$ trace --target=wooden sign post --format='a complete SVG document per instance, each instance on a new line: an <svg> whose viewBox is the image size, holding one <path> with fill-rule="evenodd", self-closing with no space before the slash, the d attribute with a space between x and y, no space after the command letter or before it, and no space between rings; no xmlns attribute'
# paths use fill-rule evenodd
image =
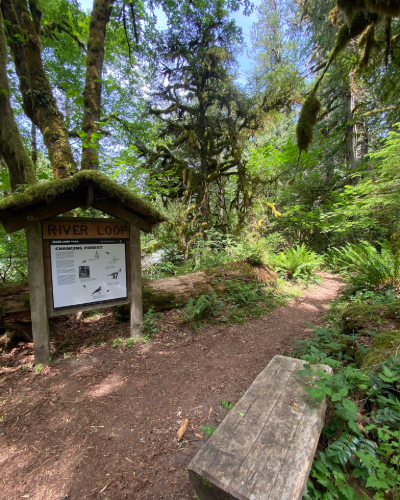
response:
<svg viewBox="0 0 400 500"><path fill-rule="evenodd" d="M27 239L29 282L35 363L47 363L50 356L50 346L48 318L73 313L130 303L131 309L130 334L135 340L142 336L143 323L142 314L142 295L140 229L133 225L110 219L80 219L72 218L45 221L28 226L25 230Z"/></svg>
<svg viewBox="0 0 400 500"><path fill-rule="evenodd" d="M167 219L145 200L96 171L85 170L65 179L59 179L29 187L21 193L14 194L0 201L0 219L8 234L24 228L26 233L31 312L35 364L48 363L50 356L50 346L48 318L61 315L130 303L131 314L130 333L135 340L141 337L143 327L140 230L151 232L153 226ZM92 207L116 219L72 218L61 218L57 216L79 207L82 211Z"/></svg>

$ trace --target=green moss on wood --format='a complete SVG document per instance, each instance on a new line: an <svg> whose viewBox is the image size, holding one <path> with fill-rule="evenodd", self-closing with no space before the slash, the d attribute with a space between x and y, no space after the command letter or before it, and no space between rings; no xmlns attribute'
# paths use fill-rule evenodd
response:
<svg viewBox="0 0 400 500"><path fill-rule="evenodd" d="M203 485L204 486L210 488L212 488L213 485L210 480L202 477L201 480L201 481Z"/></svg>
<svg viewBox="0 0 400 500"><path fill-rule="evenodd" d="M400 350L400 331L390 331L388 332L383 332L375 337L371 346L363 357L358 363L362 368L371 367L385 361L392 356L397 354Z"/></svg>
<svg viewBox="0 0 400 500"><path fill-rule="evenodd" d="M25 294L24 294L22 298L23 304L23 305L26 309L30 309L30 297L29 293Z"/></svg>
<svg viewBox="0 0 400 500"><path fill-rule="evenodd" d="M99 172L90 170L84 170L68 178L54 180L27 188L22 192L12 195L0 201L0 218L2 218L2 212L6 212L10 210L16 209L21 206L27 206L52 196L57 197L77 190L82 186L86 184L91 184L100 189L111 198L115 198L126 203L136 205L138 209L150 216L155 218L159 222L166 220L164 216L148 202L142 198L134 194L126 188L109 179L107 176Z"/></svg>
<svg viewBox="0 0 400 500"><path fill-rule="evenodd" d="M7 297L11 295L19 294L22 290L27 289L29 285L27 281L19 281L21 282L9 283L0 283L0 297Z"/></svg>
<svg viewBox="0 0 400 500"><path fill-rule="evenodd" d="M297 139L297 143L299 150L307 152L307 150L312 141L313 135L313 128L317 122L319 112L321 108L320 100L318 100L313 92L308 96L303 105L296 130Z"/></svg>
<svg viewBox="0 0 400 500"><path fill-rule="evenodd" d="M155 294L151 287L152 286L145 286L142 291L143 309L147 310L151 307L155 308L155 310L159 311L172 308L171 306L175 307L175 304L183 305L185 304L180 304L180 302L176 295L172 293L167 293L163 294L158 291Z"/></svg>
<svg viewBox="0 0 400 500"><path fill-rule="evenodd" d="M395 319L400 306L400 301L397 300L389 304L357 304L344 309L341 315L344 326L343 331L349 334L365 330L382 330L383 325L389 320Z"/></svg>

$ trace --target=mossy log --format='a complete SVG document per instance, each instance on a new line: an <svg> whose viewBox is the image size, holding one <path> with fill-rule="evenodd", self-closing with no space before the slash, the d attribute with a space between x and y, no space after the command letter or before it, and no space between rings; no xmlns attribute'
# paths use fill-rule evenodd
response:
<svg viewBox="0 0 400 500"><path fill-rule="evenodd" d="M4 285L0 285L0 328L8 323L23 322L30 322L30 309L29 290L27 282L19 282L21 283L16 283Z"/></svg>
<svg viewBox="0 0 400 500"><path fill-rule="evenodd" d="M30 310L29 289L26 281L21 283L17 283L4 285L0 285L0 335L3 340L0 344L7 344L9 348L19 341L28 341L32 339L31 317ZM0 352L4 346L0 345Z"/></svg>
<svg viewBox="0 0 400 500"><path fill-rule="evenodd" d="M205 294L210 294L213 290L219 295L223 294L226 289L226 282L232 280L237 280L245 282L257 282L272 286L276 285L277 275L270 269L266 267L255 266L247 262L238 262L210 268L194 273L157 280L145 281L143 285L143 308L145 312L151 308L157 311L162 311L184 306L188 303L191 297L195 298ZM129 314L128 306L117 306L117 313L123 318Z"/></svg>
<svg viewBox="0 0 400 500"><path fill-rule="evenodd" d="M206 269L198 272L158 280L144 281L143 286L143 306L144 312L152 308L156 311L162 311L186 305L192 297L197 297L203 294L210 294L213 290L219 295L223 294L226 289L226 283L231 280L237 280L245 282L258 282L272 286L276 285L277 276L270 268L255 266L247 262L238 262ZM14 331L22 329L29 334L30 330L30 315L29 292L28 284L25 282L0 286L0 334L5 331ZM116 312L122 319L129 316L129 305L116 307Z"/></svg>
<svg viewBox="0 0 400 500"><path fill-rule="evenodd" d="M388 322L398 321L398 312L400 305L400 300L395 300L394 302L386 304L373 304L363 303L352 305L344 309L341 314L342 322L342 328L343 333L348 334L360 333L367 330L381 331Z"/></svg>

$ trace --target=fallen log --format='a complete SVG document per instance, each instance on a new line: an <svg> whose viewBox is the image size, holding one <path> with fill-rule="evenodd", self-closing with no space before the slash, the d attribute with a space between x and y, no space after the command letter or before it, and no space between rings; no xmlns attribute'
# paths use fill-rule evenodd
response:
<svg viewBox="0 0 400 500"><path fill-rule="evenodd" d="M195 298L204 294L208 295L214 290L219 296L225 292L228 282L234 280L245 282L257 282L272 286L276 284L277 276L270 268L254 265L245 261L218 266L185 275L156 280L144 280L143 287L143 308L144 312L152 308L157 312L184 306L188 303L191 297ZM22 339L28 340L31 335L29 292L28 284L26 282L4 285L0 285L0 335L4 332L14 332ZM129 318L129 305L116 306L116 313L122 320Z"/></svg>
<svg viewBox="0 0 400 500"><path fill-rule="evenodd" d="M272 286L276 284L277 276L270 268L252 265L250 262L244 262L237 262L209 268L202 271L179 276L156 280L146 281L143 287L143 308L146 312L150 307L157 311L162 311L179 307L185 306L193 296L195 298L203 294L207 295L214 291L221 296L226 290L228 282L234 280L246 282L257 282Z"/></svg>
<svg viewBox="0 0 400 500"><path fill-rule="evenodd" d="M31 318L30 310L29 289L27 282L17 282L19 283L3 284L0 285L0 351L11 348L19 341L31 341L32 337Z"/></svg>

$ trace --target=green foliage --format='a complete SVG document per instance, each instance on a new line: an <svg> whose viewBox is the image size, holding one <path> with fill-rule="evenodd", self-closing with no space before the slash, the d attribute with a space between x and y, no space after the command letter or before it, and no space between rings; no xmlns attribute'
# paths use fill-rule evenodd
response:
<svg viewBox="0 0 400 500"><path fill-rule="evenodd" d="M210 437L216 431L217 427L212 426L208 425L206 426L204 426L200 427L200 430L205 431L206 435L206 436Z"/></svg>
<svg viewBox="0 0 400 500"><path fill-rule="evenodd" d="M304 243L290 248L285 251L278 254L271 259L275 267L275 271L282 273L288 279L300 281L307 283L319 283L321 279L314 273L323 266L324 260L322 256L318 255L313 251L308 248Z"/></svg>
<svg viewBox="0 0 400 500"><path fill-rule="evenodd" d="M332 249L331 254L335 259L336 265L340 265L347 273L347 279L350 284L349 293L368 290L377 291L385 289L396 289L400 283L400 252L398 246L394 245L387 241L380 243L381 251L379 252L373 245L366 241L363 241L358 244L349 244L339 249Z"/></svg>
<svg viewBox="0 0 400 500"><path fill-rule="evenodd" d="M161 262L144 267L144 276L153 279L160 279L175 275L180 275L230 263L246 261L253 265L264 265L268 262L270 253L283 245L284 241L280 233L274 233L264 238L255 233L247 232L239 238L229 233L224 233L212 228L203 231L203 237L193 243L187 253L187 261L182 263L183 255L177 252L177 243L173 235L165 236ZM153 246L149 245L150 251Z"/></svg>
<svg viewBox="0 0 400 500"><path fill-rule="evenodd" d="M123 338L119 337L119 338L113 340L112 342L112 346L115 347L123 347L130 348L135 347L135 342L133 338L131 337L127 338Z"/></svg>
<svg viewBox="0 0 400 500"><path fill-rule="evenodd" d="M346 354L346 342L354 343L358 335L349 336L341 335L339 331L327 327L315 329L316 337L297 344L298 350L296 354L308 362L298 374L314 382L304 389L310 396L318 401L326 398L328 403L327 424L323 429L325 448L318 452L314 461L303 499L333 499L337 498L341 500L365 498L365 490L371 498L378 500L386 498L385 493L389 489L393 499L399 499L399 485L398 478L400 454L400 402L397 389L400 378L400 355L391 356L371 371L369 367L361 370L355 368L354 359ZM321 362L330 365L333 369L333 375L326 374L322 369L318 371L318 379L315 383L315 373L310 365Z"/></svg>
<svg viewBox="0 0 400 500"><path fill-rule="evenodd" d="M24 233L21 231L14 233L10 235L5 233L4 229L0 227L0 282L6 283L15 282L28 279L27 278L26 242Z"/></svg>
<svg viewBox="0 0 400 500"><path fill-rule="evenodd" d="M160 315L160 313L155 312L153 308L150 308L143 316L143 330L145 334L144 338L146 341L153 335L159 331L158 323L158 319Z"/></svg>
<svg viewBox="0 0 400 500"><path fill-rule="evenodd" d="M228 400L224 400L222 399L220 403L221 407L228 410L228 411L232 409L234 407L234 403L229 402Z"/></svg>
<svg viewBox="0 0 400 500"><path fill-rule="evenodd" d="M243 307L250 306L257 302L267 300L268 295L264 288L263 284L253 283L248 283L235 280L227 282L227 286L226 299L232 301L236 306Z"/></svg>
<svg viewBox="0 0 400 500"><path fill-rule="evenodd" d="M201 324L201 320L207 317L211 316L215 316L222 307L223 303L218 299L215 291L208 295L202 295L196 299L192 297L190 298L188 303L185 308L181 310L181 314L183 319L183 322L192 324L193 328L197 331Z"/></svg>

